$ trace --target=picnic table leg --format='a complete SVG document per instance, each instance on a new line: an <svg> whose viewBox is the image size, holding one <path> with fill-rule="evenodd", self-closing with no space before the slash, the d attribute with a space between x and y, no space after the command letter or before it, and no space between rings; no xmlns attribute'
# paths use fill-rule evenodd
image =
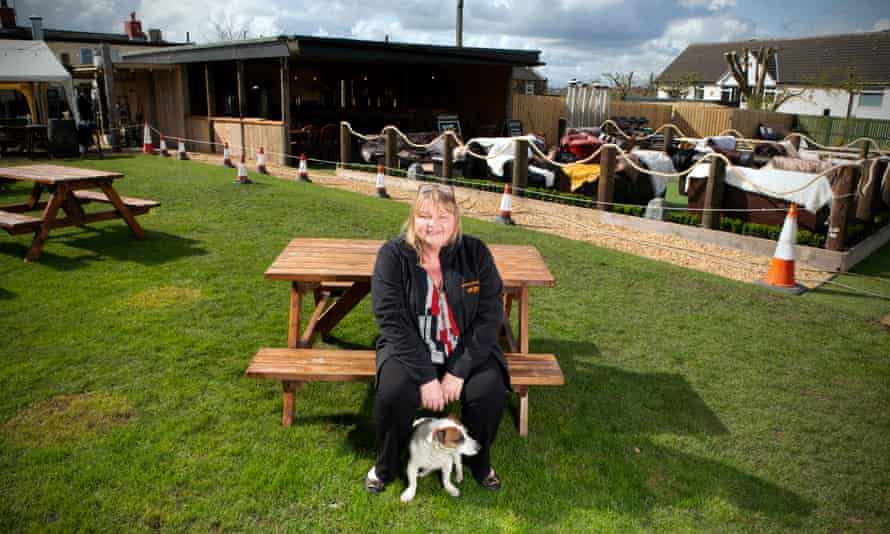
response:
<svg viewBox="0 0 890 534"><path fill-rule="evenodd" d="M26 255L25 260L27 262L35 260L41 255L43 247L64 198L67 193L67 187L63 184L58 184L53 192L44 210L40 227L36 231L30 248Z"/></svg>
<svg viewBox="0 0 890 534"><path fill-rule="evenodd" d="M290 305L288 331L288 348L297 348L300 337L301 315L301 288L298 282L291 282Z"/></svg>
<svg viewBox="0 0 890 534"><path fill-rule="evenodd" d="M30 211L36 208L43 190L43 186L39 183L35 183L32 189L27 202L27 211Z"/></svg>
<svg viewBox="0 0 890 534"><path fill-rule="evenodd" d="M140 240L145 238L143 230L136 220L134 215L133 215L117 193L113 188L110 182L101 181L97 184L106 195L122 218L124 218L133 234Z"/></svg>
<svg viewBox="0 0 890 534"><path fill-rule="evenodd" d="M523 286L520 291L519 322L520 353L529 353L529 337L528 326L529 304L529 289L527 286Z"/></svg>
<svg viewBox="0 0 890 534"><path fill-rule="evenodd" d="M515 339L512 327L511 318L512 303L514 298L512 293L509 290L504 292L504 315L502 324L503 334L508 348L510 352L519 352L519 348Z"/></svg>
<svg viewBox="0 0 890 534"><path fill-rule="evenodd" d="M70 190L66 194L61 206L68 216L72 218L81 218L85 216L85 213L80 203Z"/></svg>
<svg viewBox="0 0 890 534"><path fill-rule="evenodd" d="M523 437L528 437L528 396L529 388L526 386L517 386L515 389L519 399L519 435Z"/></svg>
<svg viewBox="0 0 890 534"><path fill-rule="evenodd" d="M315 333L316 327L320 319L326 310L332 296L330 291L320 291L316 289L315 299L316 301L316 307L299 341L299 345L303 347L311 347Z"/></svg>
<svg viewBox="0 0 890 534"><path fill-rule="evenodd" d="M295 397L296 390L303 388L303 383L296 381L283 381L282 383L284 392L283 403L282 426L289 429L292 425L294 413Z"/></svg>

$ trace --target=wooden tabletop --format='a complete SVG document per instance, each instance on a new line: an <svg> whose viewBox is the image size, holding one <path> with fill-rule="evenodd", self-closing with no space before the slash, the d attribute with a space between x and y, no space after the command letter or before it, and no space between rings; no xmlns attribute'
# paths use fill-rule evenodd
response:
<svg viewBox="0 0 890 534"><path fill-rule="evenodd" d="M97 170L78 168L46 164L48 165L34 165L7 167L0 167L0 178L6 178L15 180L35 182L45 184L54 184L62 182L74 182L97 179L114 179L123 177L124 174Z"/></svg>
<svg viewBox="0 0 890 534"><path fill-rule="evenodd" d="M265 279L309 282L338 281L366 282L370 280L378 251L384 242L379 240L331 239L322 238L297 238L290 242L265 273ZM553 287L554 279L538 250L532 246L493 244L489 246L500 274L506 287L528 286L533 287Z"/></svg>

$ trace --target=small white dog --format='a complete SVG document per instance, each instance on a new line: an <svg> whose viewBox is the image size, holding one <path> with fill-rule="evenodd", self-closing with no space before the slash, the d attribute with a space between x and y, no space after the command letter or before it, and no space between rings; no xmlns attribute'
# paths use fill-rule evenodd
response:
<svg viewBox="0 0 890 534"><path fill-rule="evenodd" d="M459 484L463 479L461 455L471 456L477 454L482 446L468 435L465 427L456 419L450 418L422 418L415 420L413 433L410 443L410 458L407 468L408 486L401 495L401 502L410 502L416 495L417 479L437 470L441 470L444 489L455 498L461 494L451 481L452 468L456 468L456 479Z"/></svg>

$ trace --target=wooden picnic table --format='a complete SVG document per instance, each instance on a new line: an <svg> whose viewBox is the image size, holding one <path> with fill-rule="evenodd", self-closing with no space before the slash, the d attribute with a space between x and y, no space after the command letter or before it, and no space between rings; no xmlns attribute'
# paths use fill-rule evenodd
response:
<svg viewBox="0 0 890 534"><path fill-rule="evenodd" d="M0 207L0 226L12 235L34 231L33 240L24 261L36 260L40 255L51 229L72 226L79 226L89 223L123 217L134 235L139 239L144 239L144 231L134 218L161 204L154 201L120 196L113 187L113 181L124 176L120 173L52 165L30 165L0 168L0 178L34 183L28 201ZM90 202L110 203L115 209L87 214L81 206ZM40 218L23 215L25 212L43 210ZM39 200L45 190L50 194L48 201ZM65 212L66 218L57 218L59 208Z"/></svg>
<svg viewBox="0 0 890 534"><path fill-rule="evenodd" d="M311 347L317 334L326 335L370 292L370 283L378 251L383 244L380 240L329 239L321 238L296 238L290 242L265 273L265 279L291 281L288 347ZM529 353L528 323L529 317L529 288L534 287L553 287L554 278L537 249L531 246L493 244L489 246L505 287L505 317L503 330L510 352ZM311 291L315 294L315 309L305 328L301 330L301 314L302 294ZM517 326L515 335L509 318L515 301L517 305ZM332 303L332 299L338 295L339 299Z"/></svg>

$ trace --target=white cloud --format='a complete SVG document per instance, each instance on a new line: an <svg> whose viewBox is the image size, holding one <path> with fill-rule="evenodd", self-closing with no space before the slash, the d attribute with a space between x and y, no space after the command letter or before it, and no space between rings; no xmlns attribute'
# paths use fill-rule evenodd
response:
<svg viewBox="0 0 890 534"><path fill-rule="evenodd" d="M877 31L890 30L890 18L884 18L876 20L874 24L872 30Z"/></svg>
<svg viewBox="0 0 890 534"><path fill-rule="evenodd" d="M688 9L697 9L704 8L710 11L718 11L724 9L736 7L736 0L679 0L680 5Z"/></svg>
<svg viewBox="0 0 890 534"><path fill-rule="evenodd" d="M756 25L751 21L734 17L720 16L693 18L671 22L664 33L660 38L650 41L653 46L667 50L680 51L690 44L698 42L724 42L751 38L756 35Z"/></svg>

